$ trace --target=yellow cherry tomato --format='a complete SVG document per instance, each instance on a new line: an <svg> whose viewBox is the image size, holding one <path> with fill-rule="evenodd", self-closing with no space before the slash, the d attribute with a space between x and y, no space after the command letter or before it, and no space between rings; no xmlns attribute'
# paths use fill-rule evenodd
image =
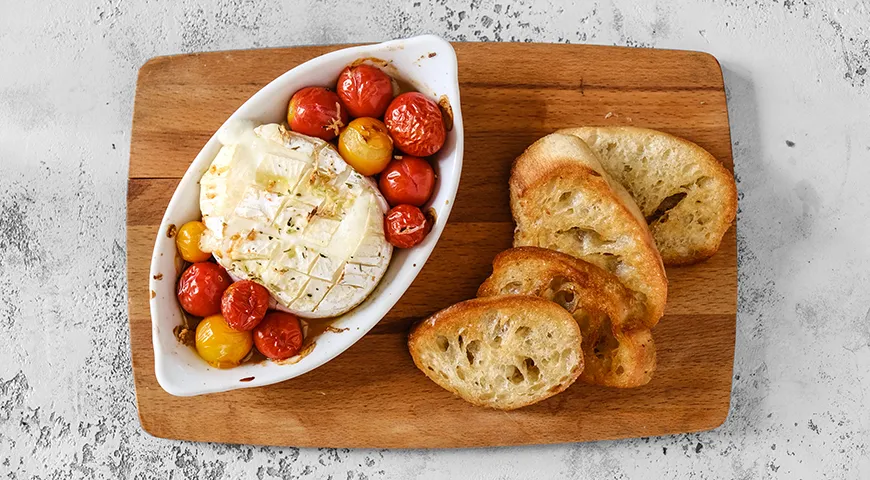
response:
<svg viewBox="0 0 870 480"><path fill-rule="evenodd" d="M176 238L176 245L179 253L185 261L192 263L202 262L208 260L212 254L200 250L200 239L203 233L206 229L205 225L199 221L191 221L186 223L177 231Z"/></svg>
<svg viewBox="0 0 870 480"><path fill-rule="evenodd" d="M253 343L253 337L251 331L238 331L231 329L222 315L218 314L204 318L196 328L196 348L201 358L216 368L231 368L239 365L251 350Z"/></svg>
<svg viewBox="0 0 870 480"><path fill-rule="evenodd" d="M363 117L352 120L340 134L338 144L339 152L345 161L357 171L363 175L370 176L380 173L385 168L392 158L393 142L384 123L374 118L368 117Z"/></svg>

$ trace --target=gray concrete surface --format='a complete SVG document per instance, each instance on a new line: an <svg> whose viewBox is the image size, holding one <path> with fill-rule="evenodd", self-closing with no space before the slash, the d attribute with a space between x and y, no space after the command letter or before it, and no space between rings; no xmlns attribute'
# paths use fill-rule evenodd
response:
<svg viewBox="0 0 870 480"><path fill-rule="evenodd" d="M85 0L72 2L0 0L0 478L329 478L333 479L540 478L870 478L870 189L870 4L867 0L677 1L508 2L394 1L368 7L361 2L228 0L159 2ZM125 287L125 198L131 116L137 68L151 56L205 50L386 40L425 32L437 33L453 40L568 42L705 50L716 55L725 68L739 192L739 313L731 415L723 427L711 432L624 441L541 447L441 451L410 451L271 448L187 443L154 439L139 429L131 375Z"/></svg>

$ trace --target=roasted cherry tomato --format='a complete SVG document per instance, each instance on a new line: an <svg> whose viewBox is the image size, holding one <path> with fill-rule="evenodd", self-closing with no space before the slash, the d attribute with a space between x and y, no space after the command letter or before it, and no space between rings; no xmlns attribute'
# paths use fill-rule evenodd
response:
<svg viewBox="0 0 870 480"><path fill-rule="evenodd" d="M336 91L343 104L353 117L382 117L393 96L393 83L391 77L379 69L370 65L363 64L355 66L349 66L344 69L339 76L337 84Z"/></svg>
<svg viewBox="0 0 870 480"><path fill-rule="evenodd" d="M223 293L221 303L221 312L230 327L235 330L240 331L252 330L264 317L268 309L270 296L268 290L261 285L249 280L241 280L230 285Z"/></svg>
<svg viewBox="0 0 870 480"><path fill-rule="evenodd" d="M295 315L285 312L273 311L268 313L262 321L253 331L254 343L259 351L266 357L276 360L282 360L298 354L302 346L303 340L303 333L299 319Z"/></svg>
<svg viewBox="0 0 870 480"><path fill-rule="evenodd" d="M348 121L348 115L346 109L342 107L337 94L323 87L306 87L296 92L292 97L289 104L287 119L290 127L293 131L327 140L335 138Z"/></svg>
<svg viewBox="0 0 870 480"><path fill-rule="evenodd" d="M418 207L406 204L402 204L391 209L387 214L385 218L385 236L388 242L396 247L403 248L410 248L420 243L430 231L432 227L432 223L422 212Z"/></svg>
<svg viewBox="0 0 870 480"><path fill-rule="evenodd" d="M434 170L426 160L416 157L406 155L396 157L388 165L380 175L379 183L380 191L391 205L408 204L419 207L426 203L432 194L435 182Z"/></svg>
<svg viewBox="0 0 870 480"><path fill-rule="evenodd" d="M205 262L201 262L192 264L182 275L178 284L177 295L182 308L191 315L203 317L220 313L221 309L221 299L222 295L232 282L231 278L223 268L215 263Z"/></svg>
<svg viewBox="0 0 870 480"><path fill-rule="evenodd" d="M201 358L216 368L231 368L239 365L242 360L247 356L252 347L253 341L251 332L232 330L222 315L218 314L204 318L198 325L196 329L196 349Z"/></svg>
<svg viewBox="0 0 870 480"><path fill-rule="evenodd" d="M440 107L433 101L418 92L409 92L397 96L390 104L385 112L384 121L397 147L407 154L423 157L436 153L444 144L446 137L446 130Z"/></svg>
<svg viewBox="0 0 870 480"><path fill-rule="evenodd" d="M347 128L341 132L338 143L339 152L345 161L361 174L368 176L374 175L382 171L392 158L393 142L384 124L375 118L363 117L351 121Z"/></svg>
<svg viewBox="0 0 870 480"><path fill-rule="evenodd" d="M206 228L202 222L197 221L186 222L177 232L176 237L176 244L178 252L185 261L193 263L206 261L210 258L211 254L200 250L199 242L202 235Z"/></svg>

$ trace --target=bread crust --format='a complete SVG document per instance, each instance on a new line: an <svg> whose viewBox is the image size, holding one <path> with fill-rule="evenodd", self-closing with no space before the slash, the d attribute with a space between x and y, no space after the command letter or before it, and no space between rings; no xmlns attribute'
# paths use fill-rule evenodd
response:
<svg viewBox="0 0 870 480"><path fill-rule="evenodd" d="M582 345L586 366L579 379L584 383L621 388L637 387L649 382L656 367L655 346L651 332L643 326L644 307L619 281L614 275L592 264L559 252L535 247L519 247L504 251L497 255L493 263L493 272L478 289L478 297L488 297L509 294L533 295L557 302L577 319L583 338Z"/></svg>
<svg viewBox="0 0 870 480"><path fill-rule="evenodd" d="M554 279L561 279L561 283L570 283L572 292L577 298L577 306L605 314L611 318L615 329L624 330L644 328L644 306L621 284L616 276L590 263L560 252L538 247L515 247L498 254L493 261L493 273L479 286L477 297L486 297L515 294L540 296L549 289L558 289L559 285L554 284ZM519 283L513 291L504 291L499 287L507 283ZM573 309L568 308L569 313L573 313Z"/></svg>
<svg viewBox="0 0 870 480"><path fill-rule="evenodd" d="M474 405L504 410L512 410L536 403L564 391L578 378L584 367L581 345L582 337L579 328L571 315L557 304L535 296L519 295L511 295L467 300L446 308L415 324L409 333L408 346L414 363L430 380ZM425 354L431 353L439 336L446 337L466 335L466 342L470 338L477 338L487 326L485 319L492 316L494 312L512 317L522 317L522 325L534 328L550 322L564 332L568 332L568 343L560 348L568 348L576 352L574 365L568 365L570 372L564 381L541 390L536 396L519 401L498 402L492 399L485 399L460 390L447 376L442 376L430 369L424 359Z"/></svg>
<svg viewBox="0 0 870 480"><path fill-rule="evenodd" d="M661 215L650 223L650 228L665 265L686 265L705 260L717 252L723 236L736 219L737 201L737 191L733 175L710 153L696 144L683 138L653 129L625 126L610 126L604 127L586 126L562 129L558 133L573 135L584 140L594 150L598 152L604 169L630 192L639 192L644 189L654 189L673 193L685 192L691 182L679 174L684 170L696 172L695 176L709 179L708 193L715 190L715 194L710 193L713 205L703 205L697 208L715 209L716 214L710 216L710 221L699 227L703 234L691 236L686 233L687 229L664 224L668 217ZM625 142L643 145L660 158L665 152L679 164L665 172L657 172L644 176L625 175L626 168L631 169L638 166L628 155L605 155L608 144ZM661 203L661 198L648 199L637 194L633 195L645 217L650 217ZM673 214L669 219L675 221Z"/></svg>
<svg viewBox="0 0 870 480"><path fill-rule="evenodd" d="M667 281L664 267L643 215L628 193L606 173L593 150L576 136L556 133L543 137L531 145L514 162L509 183L512 214L516 223L514 246L540 246L559 249L558 245L541 245L540 237L550 234L554 223L568 223L572 214L551 211L543 205L549 189L559 186L581 192L584 197L593 199L608 210L608 220L593 226L596 232L605 227L614 235L631 237L639 244L630 250L629 267L634 273L617 274L624 285L644 296L647 307L646 326L653 327L663 314L667 295ZM584 258L583 252L563 251L566 253Z"/></svg>

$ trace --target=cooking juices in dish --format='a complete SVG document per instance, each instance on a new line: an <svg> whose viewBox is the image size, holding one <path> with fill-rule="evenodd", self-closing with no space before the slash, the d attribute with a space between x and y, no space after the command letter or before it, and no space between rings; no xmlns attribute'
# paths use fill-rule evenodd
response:
<svg viewBox="0 0 870 480"><path fill-rule="evenodd" d="M360 64L346 67L339 76L335 91L314 85L295 92L289 103L286 124L257 125L239 120L226 124L217 135L223 146L200 181L201 221L188 222L179 229L176 239L178 253L189 265L182 274L176 290L181 308L193 318L178 338L194 345L201 358L217 368L231 368L253 357L255 350L269 359L292 362L301 358L308 320L336 317L353 309L371 295L389 265L393 247L411 248L420 243L430 231L433 220L420 210L432 195L437 177L425 157L435 154L444 144L447 121L437 103L417 92L397 93L396 81L375 66Z"/></svg>

